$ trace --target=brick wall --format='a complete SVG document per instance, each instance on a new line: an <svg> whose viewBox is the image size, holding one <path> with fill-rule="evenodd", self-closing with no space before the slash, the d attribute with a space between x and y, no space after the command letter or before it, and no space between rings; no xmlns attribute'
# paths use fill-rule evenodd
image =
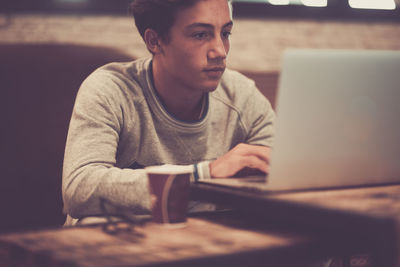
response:
<svg viewBox="0 0 400 267"><path fill-rule="evenodd" d="M390 22L345 22L325 20L302 20L236 19L232 39L232 43L229 61L229 66L242 71L263 72L276 72L280 70L280 62L283 51L287 48L329 48L360 49L389 49L400 50L400 23ZM134 26L133 20L126 16L92 15L65 15L43 14L0 14L0 43L66 43L107 46L123 50L135 57L140 57L149 55L141 39Z"/></svg>

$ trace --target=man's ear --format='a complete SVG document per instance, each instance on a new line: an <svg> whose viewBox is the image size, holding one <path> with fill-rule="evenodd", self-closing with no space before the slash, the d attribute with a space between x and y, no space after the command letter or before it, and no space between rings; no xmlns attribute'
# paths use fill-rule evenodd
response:
<svg viewBox="0 0 400 267"><path fill-rule="evenodd" d="M154 30L150 29L146 29L144 35L144 40L146 45L148 49L152 54L156 54L161 52L161 48L160 45L161 41L158 35Z"/></svg>

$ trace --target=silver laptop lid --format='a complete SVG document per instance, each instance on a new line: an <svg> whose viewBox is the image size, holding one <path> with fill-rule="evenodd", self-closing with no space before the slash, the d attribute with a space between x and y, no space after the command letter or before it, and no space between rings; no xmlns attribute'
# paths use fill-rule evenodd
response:
<svg viewBox="0 0 400 267"><path fill-rule="evenodd" d="M400 181L400 51L371 51L325 50L290 50L285 53L278 91L277 112L278 117L277 124L276 140L271 158L271 170L265 189L288 190L389 183Z"/></svg>

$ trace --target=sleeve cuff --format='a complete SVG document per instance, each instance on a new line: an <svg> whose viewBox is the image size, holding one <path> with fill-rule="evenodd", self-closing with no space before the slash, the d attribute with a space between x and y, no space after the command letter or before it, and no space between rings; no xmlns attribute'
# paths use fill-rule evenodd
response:
<svg viewBox="0 0 400 267"><path fill-rule="evenodd" d="M209 165L210 162L208 161L204 161L199 163L194 164L194 175L193 173L194 182L200 181L202 180L211 179Z"/></svg>

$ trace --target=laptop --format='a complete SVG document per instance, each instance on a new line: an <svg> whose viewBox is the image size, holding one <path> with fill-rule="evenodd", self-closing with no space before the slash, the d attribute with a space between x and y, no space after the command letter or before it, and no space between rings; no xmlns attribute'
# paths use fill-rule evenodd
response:
<svg viewBox="0 0 400 267"><path fill-rule="evenodd" d="M213 179L203 182L234 188L267 191L292 191L365 186L398 183L400 179L400 51L352 50L295 50L287 50L284 55L277 99L277 123L275 144L271 156L270 172L267 177L253 177L242 179Z"/></svg>

